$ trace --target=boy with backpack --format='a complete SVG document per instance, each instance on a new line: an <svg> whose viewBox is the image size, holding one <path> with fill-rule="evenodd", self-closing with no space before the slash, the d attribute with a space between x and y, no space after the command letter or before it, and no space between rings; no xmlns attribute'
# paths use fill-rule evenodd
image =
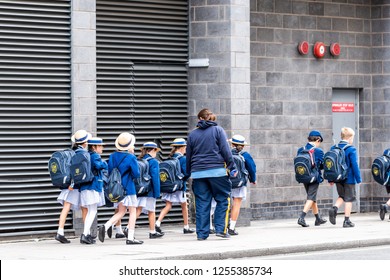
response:
<svg viewBox="0 0 390 280"><path fill-rule="evenodd" d="M320 132L315 129L308 134L308 142L305 146L298 149L297 154L294 160L294 166L296 174L296 178L299 183L303 183L307 194L307 198L303 210L300 215L297 223L303 227L309 227L305 220L305 216L311 208L313 213L315 216L315 227L328 222L320 216L316 199L319 186L323 181L321 170L323 169L324 151L318 146L323 142L323 138ZM305 156L307 159L308 163L305 163ZM307 172L310 176L305 176Z"/></svg>
<svg viewBox="0 0 390 280"><path fill-rule="evenodd" d="M230 221L228 231L228 235L239 235L235 228L238 218L240 211L242 201L246 201L247 187L247 181L249 178L249 182L254 185L256 184L256 165L251 155L247 152L243 151L244 147L249 145L245 140L244 136L238 135L234 135L229 141L232 146L232 153L238 172L237 176L229 179L232 181L232 190L231 195L233 199Z"/></svg>
<svg viewBox="0 0 390 280"><path fill-rule="evenodd" d="M171 161L172 163L177 162L178 168L177 173L180 173L180 175L170 175L171 172L163 172L164 165L163 164L164 162L160 163L160 182L162 198L166 204L164 208L161 211L157 221L156 222L156 231L162 233L161 227L161 223L165 216L167 215L173 206L171 205L180 204L182 211L183 220L184 224L183 231L184 234L190 234L195 232L195 230L190 228L189 225L188 209L186 195L186 180L190 177L186 173L186 159L185 154L187 142L182 138L176 138L171 145L172 149L167 161ZM170 176L175 177L180 176L182 177L177 179L179 179L182 186L180 188L167 192L163 188L163 184L170 181L170 185L177 182L171 182L177 180L168 180Z"/></svg>
<svg viewBox="0 0 390 280"><path fill-rule="evenodd" d="M347 168L347 174L345 179L338 181L332 181L328 180L332 186L336 182L337 191L339 196L336 201L333 207L329 211L329 218L330 222L334 225L336 224L336 218L339 207L345 202L345 207L344 214L345 218L343 224L343 228L354 227L354 223L350 222L350 217L352 209L352 204L356 199L356 190L355 185L361 183L361 176L359 167L358 162L358 157L356 148L352 145L354 139L355 133L353 129L348 127L343 127L341 130L341 140L338 144L331 147L331 150L338 147L344 150L345 156L345 161ZM329 165L326 161L324 165Z"/></svg>

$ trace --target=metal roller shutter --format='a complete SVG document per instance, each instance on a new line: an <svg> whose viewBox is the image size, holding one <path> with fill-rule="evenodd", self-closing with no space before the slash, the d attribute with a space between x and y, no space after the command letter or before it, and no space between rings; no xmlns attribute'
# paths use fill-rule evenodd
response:
<svg viewBox="0 0 390 280"><path fill-rule="evenodd" d="M178 0L128 1L103 1L97 0L97 134L107 142L103 157L107 159L110 153L115 150L114 143L116 138L120 133L125 131L133 133L136 137L136 154L139 154L139 149L144 141L156 141L162 149L162 158L166 158L170 151L170 142L177 137L186 137L188 129L187 120L187 73L188 51L188 1ZM163 221L182 221L181 207L174 207ZM113 209L99 210L99 221L106 221L113 213ZM146 216L141 216L137 223L147 223ZM164 206L163 201L158 201L157 207L158 211Z"/></svg>
<svg viewBox="0 0 390 280"><path fill-rule="evenodd" d="M55 150L68 147L71 133L70 57L70 1L0 1L0 237L46 233L57 229L59 215L62 208L56 200L59 190L51 186L47 168L48 159ZM67 228L72 228L71 219L67 223Z"/></svg>

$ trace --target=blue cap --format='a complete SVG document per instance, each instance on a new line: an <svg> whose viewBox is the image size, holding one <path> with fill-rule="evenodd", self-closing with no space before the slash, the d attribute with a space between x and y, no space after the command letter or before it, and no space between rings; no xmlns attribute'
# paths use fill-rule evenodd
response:
<svg viewBox="0 0 390 280"><path fill-rule="evenodd" d="M316 136L320 137L321 141L322 142L323 142L323 138L321 134L318 130L314 130L310 132L308 137L315 136Z"/></svg>

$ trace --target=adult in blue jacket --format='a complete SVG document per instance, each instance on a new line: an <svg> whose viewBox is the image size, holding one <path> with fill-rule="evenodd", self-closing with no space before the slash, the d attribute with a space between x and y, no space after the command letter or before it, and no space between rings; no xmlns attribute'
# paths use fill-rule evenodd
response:
<svg viewBox="0 0 390 280"><path fill-rule="evenodd" d="M308 142L305 146L298 149L297 154L298 154L304 149L309 150L314 149L314 153L313 153L315 165L318 171L318 175L317 180L311 183L305 183L304 185L307 196L305 204L303 210L300 215L298 219L298 224L304 227L309 227L305 220L306 215L311 208L315 218L315 226L318 226L327 222L328 221L320 216L318 206L316 200L318 190L319 186L323 181L322 173L321 170L323 170L324 154L323 150L318 146L323 142L323 138L321 134L318 130L314 130L309 133L308 138Z"/></svg>
<svg viewBox="0 0 390 280"><path fill-rule="evenodd" d="M336 201L333 207L329 211L329 218L330 222L334 225L336 224L336 218L339 207L345 202L345 206L344 213L345 218L342 226L346 228L350 227L354 227L354 223L350 222L350 217L352 209L352 204L356 199L356 184L360 184L362 181L359 167L358 162L358 157L356 147L352 146L354 138L355 133L353 129L348 127L343 127L341 130L341 141L337 144L341 149L347 145L352 145L345 149L345 153L346 163L348 167L347 179L345 181L336 183L337 191L339 196ZM333 186L333 181L329 183ZM332 145L331 149L335 147Z"/></svg>
<svg viewBox="0 0 390 280"><path fill-rule="evenodd" d="M204 240L208 238L210 230L210 213L212 197L216 202L216 208L214 214L214 224L217 237L229 238L230 236L227 231L229 217L230 199L231 189L232 185L227 172L234 176L238 175L236 169L225 131L212 120L215 116L210 110L205 108L198 113L198 117L199 121L196 128L188 136L186 152L187 160L187 174L191 174L193 181L192 188L195 196L196 216L196 231L198 240Z"/></svg>

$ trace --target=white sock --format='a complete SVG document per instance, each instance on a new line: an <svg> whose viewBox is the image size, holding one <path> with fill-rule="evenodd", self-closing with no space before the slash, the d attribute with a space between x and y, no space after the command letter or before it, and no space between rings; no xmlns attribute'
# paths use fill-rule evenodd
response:
<svg viewBox="0 0 390 280"><path fill-rule="evenodd" d="M232 221L231 219L229 228L232 230L234 230L235 229L236 221Z"/></svg>
<svg viewBox="0 0 390 280"><path fill-rule="evenodd" d="M184 225L184 229L189 229L189 225L187 224L188 225Z"/></svg>
<svg viewBox="0 0 390 280"><path fill-rule="evenodd" d="M130 240L134 240L134 236L135 230L133 229L134 230L128 229L128 238L126 239Z"/></svg>
<svg viewBox="0 0 390 280"><path fill-rule="evenodd" d="M115 229L116 233L121 234L123 234L123 231L121 226L116 226Z"/></svg>
<svg viewBox="0 0 390 280"><path fill-rule="evenodd" d="M63 235L64 237L64 228L58 228L57 234L58 233L59 235Z"/></svg>
<svg viewBox="0 0 390 280"><path fill-rule="evenodd" d="M155 224L158 228L159 227L161 226L161 222L157 220Z"/></svg>
<svg viewBox="0 0 390 280"><path fill-rule="evenodd" d="M108 221L104 224L105 228L105 232L106 231L112 226L112 223Z"/></svg>
<svg viewBox="0 0 390 280"><path fill-rule="evenodd" d="M86 236L90 234L90 229L94 221L95 217L97 213L97 204L92 204L94 205L89 205L87 206L88 210L87 215L85 219L84 225L84 229L83 234Z"/></svg>

